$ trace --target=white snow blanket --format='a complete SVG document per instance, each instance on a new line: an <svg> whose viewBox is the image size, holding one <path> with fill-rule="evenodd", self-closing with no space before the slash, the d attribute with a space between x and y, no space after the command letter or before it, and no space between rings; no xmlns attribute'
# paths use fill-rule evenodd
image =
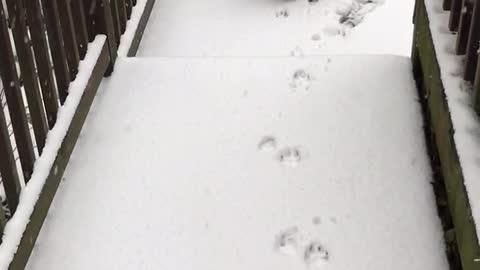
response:
<svg viewBox="0 0 480 270"><path fill-rule="evenodd" d="M70 270L99 269L263 270L320 269L402 270L406 269L447 270L441 227L437 216L431 184L431 173L425 147L421 113L408 59L399 57L325 57L300 58L120 59L114 75L101 89L38 242L28 269Z"/></svg>

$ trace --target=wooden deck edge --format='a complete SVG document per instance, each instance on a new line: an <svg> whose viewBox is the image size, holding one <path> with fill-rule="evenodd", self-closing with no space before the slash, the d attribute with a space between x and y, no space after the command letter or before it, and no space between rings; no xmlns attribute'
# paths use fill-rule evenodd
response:
<svg viewBox="0 0 480 270"><path fill-rule="evenodd" d="M140 20L136 29L135 34L127 54L127 57L131 57L136 56L139 46L143 36L145 30L155 3L155 0L147 0L145 7Z"/></svg>
<svg viewBox="0 0 480 270"><path fill-rule="evenodd" d="M63 142L47 178L35 207L17 250L13 259L9 266L9 270L21 270L25 268L50 207L66 168L78 138L100 84L109 65L110 60L107 42L105 42L100 55L90 77L87 85Z"/></svg>
<svg viewBox="0 0 480 270"><path fill-rule="evenodd" d="M417 0L415 15L415 25L412 55L415 77L422 81L423 88L419 89L423 97L431 124L430 126L433 142L436 146L441 167L441 173L443 177L446 190L447 201L453 223L454 238L453 242L457 248L463 270L480 270L480 248L477 234L464 181L463 175L453 135L454 131L448 104L446 99L444 87L441 78L440 68L437 59L430 29L428 16L425 5L424 0Z"/></svg>

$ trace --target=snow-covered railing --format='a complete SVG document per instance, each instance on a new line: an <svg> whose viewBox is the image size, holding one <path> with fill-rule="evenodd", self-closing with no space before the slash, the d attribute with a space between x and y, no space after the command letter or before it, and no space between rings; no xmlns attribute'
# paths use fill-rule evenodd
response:
<svg viewBox="0 0 480 270"><path fill-rule="evenodd" d="M32 178L32 182L45 149L47 156L52 154L48 148L51 135L58 136L59 132L54 132L64 107L71 107L74 102L69 99L72 88L82 87L88 89L76 99L78 108L74 108L70 126L60 128L68 131L57 156L50 159L55 162L49 170L57 178L62 176L56 170L63 172L101 78L110 74L113 69L122 34L126 31L127 23L137 2L136 0L0 0L0 63L1 91L4 95L0 109L0 195L5 207L0 207L0 234L2 238L2 252L11 248L4 246L8 228L11 235L15 234L8 225L9 220L18 222L17 208L26 197L23 193ZM9 269L23 269L30 253L56 189L56 187L48 189L40 185L41 193L33 212L23 211L21 215L26 215L26 228L20 243L13 244L15 240L9 241L7 246L16 245L20 247L11 264ZM86 58L89 54L88 48L95 48L94 57ZM55 179L53 184L47 181L46 186L58 186L59 178ZM0 254L0 264L5 262L4 254ZM99 42L98 35L106 36L103 42ZM83 67L87 72L78 71ZM89 46L94 43L101 46ZM62 147L69 141L67 147Z"/></svg>
<svg viewBox="0 0 480 270"><path fill-rule="evenodd" d="M425 128L434 172L439 212L442 218L448 257L451 264L451 269L474 270L480 269L480 193L479 177L480 175L479 148L480 121L475 109L480 113L480 68L478 55L480 36L480 0L416 0L414 20L415 24L412 55L413 70L418 87L425 114L426 124Z"/></svg>
<svg viewBox="0 0 480 270"><path fill-rule="evenodd" d="M448 27L450 31L457 34L455 52L458 55L465 55L465 62L463 74L465 80L474 84L475 92L475 105L478 112L480 112L480 69L478 63L478 57L480 41L480 1L474 0L443 0L443 9L450 12Z"/></svg>

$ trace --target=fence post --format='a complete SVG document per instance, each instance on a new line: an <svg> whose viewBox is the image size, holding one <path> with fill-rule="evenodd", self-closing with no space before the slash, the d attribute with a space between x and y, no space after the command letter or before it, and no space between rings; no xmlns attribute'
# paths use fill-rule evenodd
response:
<svg viewBox="0 0 480 270"><path fill-rule="evenodd" d="M463 0L451 0L451 7L450 9L451 11L449 19L449 30L454 32L458 30L458 28L460 17L461 11L463 4Z"/></svg>
<svg viewBox="0 0 480 270"><path fill-rule="evenodd" d="M110 1L116 1L114 0L91 0L96 2L95 15L94 14L95 19L96 33L103 34L107 36L107 41L109 49L110 63L108 68L104 76L110 76L113 71L114 66L117 56L117 52L118 46L116 40L114 27L114 23L111 10Z"/></svg>
<svg viewBox="0 0 480 270"><path fill-rule="evenodd" d="M464 79L468 81L473 82L475 78L475 72L477 68L478 56L479 45L480 37L480 26L479 22L480 16L480 2L476 1L473 8L472 16L466 51L466 58Z"/></svg>
<svg viewBox="0 0 480 270"><path fill-rule="evenodd" d="M4 88L13 129L16 143L25 180L29 179L33 171L33 165L35 160L35 156L29 129L25 107L22 96L11 42L2 1L0 1L0 72Z"/></svg>
<svg viewBox="0 0 480 270"><path fill-rule="evenodd" d="M459 23L459 27L457 35L456 54L458 55L462 55L466 53L468 39L469 35L469 31L471 23L472 16L473 4L468 0L463 0L461 15Z"/></svg>

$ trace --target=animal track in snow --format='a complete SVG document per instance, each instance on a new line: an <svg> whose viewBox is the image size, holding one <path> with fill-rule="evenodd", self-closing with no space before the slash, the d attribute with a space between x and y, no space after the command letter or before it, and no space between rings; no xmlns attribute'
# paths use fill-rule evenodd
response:
<svg viewBox="0 0 480 270"><path fill-rule="evenodd" d="M295 71L292 77L292 82L291 80L290 87L294 90L309 90L311 84L312 78L312 76L304 70L300 69Z"/></svg>
<svg viewBox="0 0 480 270"><path fill-rule="evenodd" d="M258 145L258 150L263 151L270 151L274 150L277 146L277 142L275 137L271 136L266 136L262 138Z"/></svg>
<svg viewBox="0 0 480 270"><path fill-rule="evenodd" d="M319 241L312 241L306 248L304 252L304 261L307 266L314 268L320 268L327 264L329 259L329 253Z"/></svg>
<svg viewBox="0 0 480 270"><path fill-rule="evenodd" d="M279 18L285 18L289 17L289 13L287 9L282 9L284 10L277 11L275 14L276 17Z"/></svg>
<svg viewBox="0 0 480 270"><path fill-rule="evenodd" d="M337 14L340 15L339 23L352 28L356 26L361 23L366 15L374 10L378 5L383 4L384 0L352 0L349 4L345 4L342 6L337 7Z"/></svg>
<svg viewBox="0 0 480 270"><path fill-rule="evenodd" d="M275 249L279 252L286 255L297 255L298 251L299 239L299 231L297 227L291 227L286 230L281 232L276 236L275 245Z"/></svg>
<svg viewBox="0 0 480 270"><path fill-rule="evenodd" d="M277 158L279 162L285 165L296 167L298 164L302 159L302 154L299 148L295 147L286 147L279 152Z"/></svg>

